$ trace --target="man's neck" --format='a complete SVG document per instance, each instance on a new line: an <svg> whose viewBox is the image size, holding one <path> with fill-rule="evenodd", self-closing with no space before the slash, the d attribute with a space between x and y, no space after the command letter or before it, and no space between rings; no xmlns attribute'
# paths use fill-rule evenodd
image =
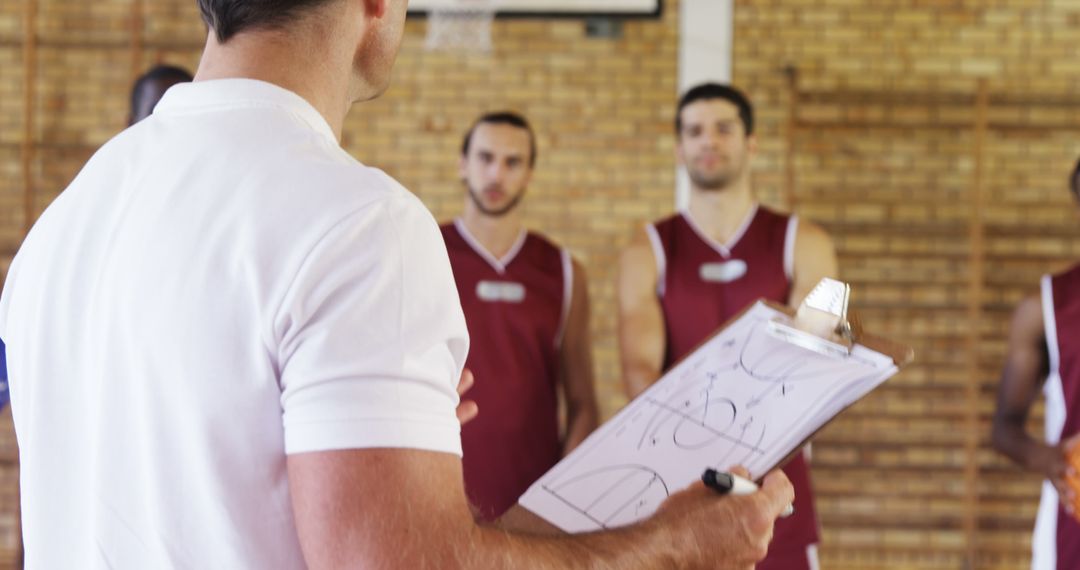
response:
<svg viewBox="0 0 1080 570"><path fill-rule="evenodd" d="M345 56L350 51L334 48L329 44L334 41L332 34L305 34L303 38L277 31L253 31L236 35L224 44L218 43L211 31L194 81L233 78L242 78L260 80L282 87L302 97L321 114L340 141L345 117L352 103L349 83L351 63ZM343 61L334 61L334 55Z"/></svg>
<svg viewBox="0 0 1080 570"><path fill-rule="evenodd" d="M497 259L501 259L506 256L517 242L523 229L523 224L520 213L517 208L499 217L490 216L484 214L471 204L467 204L461 219L471 236L476 239L483 248Z"/></svg>
<svg viewBox="0 0 1080 570"><path fill-rule="evenodd" d="M748 183L743 182L722 189L706 190L695 187L692 188L688 210L695 223L712 239L720 243L727 243L741 227L755 203Z"/></svg>

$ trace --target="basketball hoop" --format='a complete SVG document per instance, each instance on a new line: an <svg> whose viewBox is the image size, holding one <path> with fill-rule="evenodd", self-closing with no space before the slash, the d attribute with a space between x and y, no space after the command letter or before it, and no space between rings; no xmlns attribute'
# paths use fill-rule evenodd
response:
<svg viewBox="0 0 1080 570"><path fill-rule="evenodd" d="M430 9L427 15L427 31L424 48L431 51L454 51L488 53L492 51L491 27L496 9L496 0L447 0L445 3Z"/></svg>

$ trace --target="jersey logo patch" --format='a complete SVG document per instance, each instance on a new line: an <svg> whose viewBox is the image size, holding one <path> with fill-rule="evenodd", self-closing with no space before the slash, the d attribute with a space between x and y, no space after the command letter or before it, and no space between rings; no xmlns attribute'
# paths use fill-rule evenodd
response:
<svg viewBox="0 0 1080 570"><path fill-rule="evenodd" d="M521 303L525 298L525 288L522 284L514 282L496 281L481 281L477 284L476 291L477 296L481 301L492 302Z"/></svg>
<svg viewBox="0 0 1080 570"><path fill-rule="evenodd" d="M721 283L729 283L738 280L746 274L748 269L747 263L740 259L735 259L725 262L713 262L702 264L699 269L699 275L702 280L706 282Z"/></svg>

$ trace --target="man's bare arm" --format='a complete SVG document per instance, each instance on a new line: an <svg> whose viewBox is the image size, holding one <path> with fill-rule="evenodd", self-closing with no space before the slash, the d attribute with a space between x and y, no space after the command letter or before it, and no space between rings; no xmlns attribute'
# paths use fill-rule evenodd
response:
<svg viewBox="0 0 1080 570"><path fill-rule="evenodd" d="M1028 434L1026 424L1030 411L1048 371L1048 362L1041 304L1039 295L1033 295L1021 301L1014 313L1009 334L1008 354L998 390L997 403L993 420L992 437L994 447L1025 468L1041 471L1045 462L1043 456L1049 452L1048 447Z"/></svg>
<svg viewBox="0 0 1080 570"><path fill-rule="evenodd" d="M655 257L646 234L642 231L621 255L619 268L617 288L618 306L618 334L624 386L629 397L634 398L660 378L666 342L662 309L656 292L658 276Z"/></svg>
<svg viewBox="0 0 1080 570"><path fill-rule="evenodd" d="M463 488L460 459L448 454L408 449L370 449L302 453L288 456L289 485L301 545L309 568L415 568L419 569L500 568L747 568L765 556L774 520L793 497L793 489L781 472L768 475L760 492L742 497L721 497L699 484L669 498L654 518L616 531L568 536L529 535L476 524L470 514Z"/></svg>
<svg viewBox="0 0 1080 570"><path fill-rule="evenodd" d="M808 221L800 221L796 234L794 249L793 283L788 303L792 308L797 308L818 283L825 277L838 278L838 264L835 248L829 235L820 227Z"/></svg>
<svg viewBox="0 0 1080 570"><path fill-rule="evenodd" d="M572 297L560 353L560 381L567 407L567 423L563 448L564 455L574 449L597 427L599 419L594 385L591 338L589 327L589 302L586 276L582 266L574 259Z"/></svg>
<svg viewBox="0 0 1080 570"><path fill-rule="evenodd" d="M1030 436L1026 427L1028 416L1048 372L1048 355L1040 295L1032 295L1021 301L1014 314L1009 335L1008 354L1000 383L992 430L992 441L995 448L1026 469L1040 473L1054 484L1067 508L1071 508L1073 492L1065 483L1067 464L1063 450L1075 442L1075 437L1056 446L1050 446Z"/></svg>

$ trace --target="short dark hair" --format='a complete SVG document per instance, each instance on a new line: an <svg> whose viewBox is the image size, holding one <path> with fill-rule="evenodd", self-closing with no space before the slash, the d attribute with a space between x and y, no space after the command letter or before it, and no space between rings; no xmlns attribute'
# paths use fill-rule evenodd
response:
<svg viewBox="0 0 1080 570"><path fill-rule="evenodd" d="M1070 187L1076 199L1080 201L1080 160L1078 160L1072 172L1070 179Z"/></svg>
<svg viewBox="0 0 1080 570"><path fill-rule="evenodd" d="M478 126L482 124L499 124L508 125L525 130L528 134L530 146L530 153L529 162L530 168L534 167L538 156L534 131L528 121L521 115L515 112L509 111L501 111L484 114L476 120L465 135L463 141L461 151L462 156L467 156L469 152L472 136Z"/></svg>
<svg viewBox="0 0 1080 570"><path fill-rule="evenodd" d="M746 136L752 135L754 131L754 120L753 107L747 96L733 86L714 83L705 83L689 89L680 99L675 117L675 128L677 136L682 136L682 119L681 115L685 107L697 101L716 99L721 99L729 102L737 108Z"/></svg>
<svg viewBox="0 0 1080 570"><path fill-rule="evenodd" d="M164 94L171 86L192 81L193 77L189 72L182 68L169 65L156 65L138 78L132 87L130 95L130 109L128 119L129 126L148 117Z"/></svg>
<svg viewBox="0 0 1080 570"><path fill-rule="evenodd" d="M177 66L160 64L153 67L136 79L131 91L131 105L132 109L136 108L142 96L143 90L148 84L156 82L183 83L192 81L193 77L190 72Z"/></svg>
<svg viewBox="0 0 1080 570"><path fill-rule="evenodd" d="M204 23L214 31L218 42L223 43L241 31L253 28L276 28L294 20L301 12L328 2L330 0L197 0Z"/></svg>

